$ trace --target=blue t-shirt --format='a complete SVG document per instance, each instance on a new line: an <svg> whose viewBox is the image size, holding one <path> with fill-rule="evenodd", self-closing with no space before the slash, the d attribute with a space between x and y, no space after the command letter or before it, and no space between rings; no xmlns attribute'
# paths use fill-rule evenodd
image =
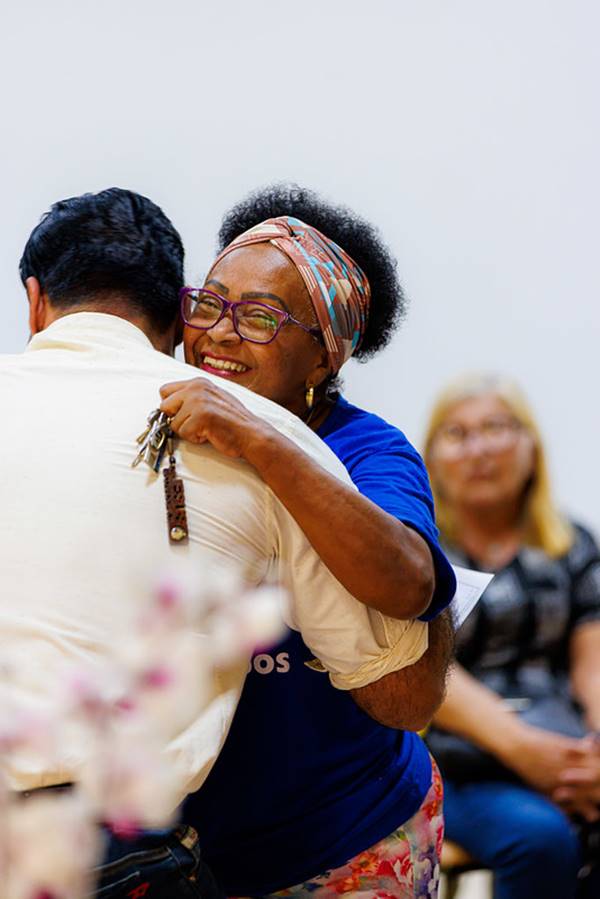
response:
<svg viewBox="0 0 600 899"><path fill-rule="evenodd" d="M258 653L253 659L227 741L205 784L184 803L184 820L198 829L203 856L229 895L261 895L290 886L344 863L392 832L417 811L431 783L431 768L428 752L418 735L381 726L360 710L347 693L332 687L326 674L311 665L313 655L294 631L270 653ZM438 546L430 490L422 460L401 433L378 417L354 407L341 397L318 433L342 461L359 490L378 505L421 533L431 547L436 565L437 587L428 618L449 604L455 589L454 573Z"/></svg>

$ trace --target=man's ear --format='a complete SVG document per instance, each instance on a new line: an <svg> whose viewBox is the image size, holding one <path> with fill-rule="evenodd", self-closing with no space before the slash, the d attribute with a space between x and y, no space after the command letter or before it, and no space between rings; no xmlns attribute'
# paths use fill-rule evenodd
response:
<svg viewBox="0 0 600 899"><path fill-rule="evenodd" d="M147 321L134 321L147 335L156 350L172 357L174 356L176 348L182 340L182 330L178 318L165 330L158 330L155 328L149 328Z"/></svg>
<svg viewBox="0 0 600 899"><path fill-rule="evenodd" d="M40 283L37 278L31 276L26 279L25 284L29 305L29 324L30 332L32 336L45 329L48 324L48 299L47 295L42 289Z"/></svg>
<svg viewBox="0 0 600 899"><path fill-rule="evenodd" d="M183 342L184 323L179 315L175 323L174 342L174 347L176 348Z"/></svg>

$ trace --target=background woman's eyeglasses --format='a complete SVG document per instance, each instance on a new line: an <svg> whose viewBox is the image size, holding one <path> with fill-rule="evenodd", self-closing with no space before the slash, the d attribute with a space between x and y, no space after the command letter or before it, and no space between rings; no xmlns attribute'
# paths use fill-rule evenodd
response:
<svg viewBox="0 0 600 899"><path fill-rule="evenodd" d="M209 290L185 287L180 291L181 303L181 315L186 325L199 330L207 330L213 327L231 310L233 328L240 338L254 343L268 344L275 338L283 325L287 323L293 323L311 335L318 336L321 329L307 326L293 317L284 310L254 301L232 302Z"/></svg>
<svg viewBox="0 0 600 899"><path fill-rule="evenodd" d="M491 452L500 452L512 448L516 443L519 436L522 432L523 428L519 421L513 418L490 418L483 421L478 426L466 428L461 425L449 423L440 427L435 435L434 442L437 450L447 458L457 458L465 453L471 439L477 437L481 446Z"/></svg>

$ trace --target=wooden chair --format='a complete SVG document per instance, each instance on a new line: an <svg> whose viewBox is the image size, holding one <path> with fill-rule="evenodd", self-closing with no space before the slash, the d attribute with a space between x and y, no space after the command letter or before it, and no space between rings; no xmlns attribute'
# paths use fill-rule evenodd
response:
<svg viewBox="0 0 600 899"><path fill-rule="evenodd" d="M467 872L478 870L485 870L485 868L478 862L465 850L459 845L448 840L445 840L442 847L441 860L441 871L445 879L446 885L446 899L454 899L458 889L460 877Z"/></svg>

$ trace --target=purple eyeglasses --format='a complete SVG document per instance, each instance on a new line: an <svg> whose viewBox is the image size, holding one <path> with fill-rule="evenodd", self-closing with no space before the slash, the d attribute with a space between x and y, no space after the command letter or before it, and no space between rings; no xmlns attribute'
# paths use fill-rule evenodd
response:
<svg viewBox="0 0 600 899"><path fill-rule="evenodd" d="M274 340L283 325L291 322L313 336L320 336L320 328L308 327L284 310L254 301L232 302L210 290L185 287L180 290L181 304L181 315L186 325L199 330L208 330L215 326L227 313L231 309L232 324L235 331L241 339L260 344L267 344Z"/></svg>

